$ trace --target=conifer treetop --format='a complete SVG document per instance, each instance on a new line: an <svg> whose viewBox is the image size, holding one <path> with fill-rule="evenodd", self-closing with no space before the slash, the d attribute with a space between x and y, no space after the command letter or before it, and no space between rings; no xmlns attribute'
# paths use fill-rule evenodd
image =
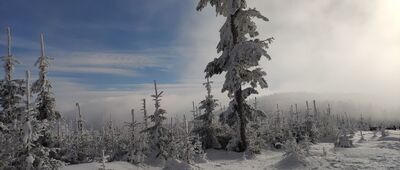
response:
<svg viewBox="0 0 400 170"><path fill-rule="evenodd" d="M12 46L12 42L11 31L10 27L7 27L6 32L7 30L7 52L6 56L2 56L2 61L4 61L5 79L6 81L10 81L12 80L12 76L15 66L15 64L20 64L20 63L12 54L11 50Z"/></svg>
<svg viewBox="0 0 400 170"><path fill-rule="evenodd" d="M34 84L33 88L33 92L37 93L39 91L51 88L50 82L47 79L47 70L50 64L49 60L53 60L53 58L46 56L45 51L44 35L45 34L41 33L40 38L40 44L41 54L37 61L35 63L35 67L36 65L39 69L39 78Z"/></svg>
<svg viewBox="0 0 400 170"><path fill-rule="evenodd" d="M273 39L272 37L265 40L261 40L256 38L259 34L255 23L251 18L258 18L265 21L269 20L254 8L247 9L246 0L200 0L197 7L197 10L201 10L209 4L214 7L215 7L217 14L226 17L226 21L220 29L220 40L217 46L217 51L221 55L207 65L205 71L207 77L211 77L216 74L221 74L222 72L226 72L225 81L223 85L222 92L228 91L228 96L232 97L234 92L240 89L242 85L249 83L250 88L244 89L242 94L244 98L248 97L249 95L258 93L254 88L259 85L262 88L267 88L268 84L263 77L267 74L258 67L261 56L265 56L269 60L271 59L266 50Z"/></svg>

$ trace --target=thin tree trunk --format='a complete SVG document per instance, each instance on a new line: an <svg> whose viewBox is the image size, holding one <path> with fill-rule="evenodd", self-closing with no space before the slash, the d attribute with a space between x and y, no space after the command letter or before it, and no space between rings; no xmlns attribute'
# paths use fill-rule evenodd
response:
<svg viewBox="0 0 400 170"><path fill-rule="evenodd" d="M132 138L134 139L135 124L134 111L134 109L131 109L131 113L132 123L131 127L132 125Z"/></svg>
<svg viewBox="0 0 400 170"><path fill-rule="evenodd" d="M297 104L295 104L295 105L296 119L298 123L299 120L299 116Z"/></svg>
<svg viewBox="0 0 400 170"><path fill-rule="evenodd" d="M143 102L142 105L143 108L141 110L143 111L144 117L144 121L145 129L149 128L148 127L148 120L146 106L146 99L142 99Z"/></svg>
<svg viewBox="0 0 400 170"><path fill-rule="evenodd" d="M314 115L316 119L318 117L318 113L317 109L316 102L314 99L313 101Z"/></svg>

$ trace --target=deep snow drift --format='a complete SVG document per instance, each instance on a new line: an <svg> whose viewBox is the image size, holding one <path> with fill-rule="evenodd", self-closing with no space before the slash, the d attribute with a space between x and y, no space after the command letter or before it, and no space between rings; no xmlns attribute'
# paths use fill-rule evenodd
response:
<svg viewBox="0 0 400 170"><path fill-rule="evenodd" d="M233 170L264 169L351 169L400 169L400 131L389 131L389 136L382 138L378 135L378 137L374 137L372 132L366 131L365 134L365 141L359 141L361 135L358 133L353 137L354 148L334 148L333 143L321 143L311 146L310 155L312 156L306 157L306 164L293 162L289 159L283 159L284 151L277 151L265 150L259 155L253 158L248 158L242 153L231 152L215 150L207 150L207 162L197 164L190 166L185 165L176 161L169 162L169 169L196 169L210 169ZM163 167L157 167L146 165L135 166L125 162L113 162L105 164L107 169L122 170L141 170L139 169L156 170L163 169ZM61 170L98 170L100 167L100 163L83 164L66 166ZM326 154L323 153L325 149Z"/></svg>

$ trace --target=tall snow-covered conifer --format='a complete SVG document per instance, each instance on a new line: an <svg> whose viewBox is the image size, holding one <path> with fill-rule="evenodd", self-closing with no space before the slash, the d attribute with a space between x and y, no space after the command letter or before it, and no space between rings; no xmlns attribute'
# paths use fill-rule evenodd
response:
<svg viewBox="0 0 400 170"><path fill-rule="evenodd" d="M60 118L60 114L55 110L55 99L52 95L51 89L52 87L49 80L47 79L47 75L49 64L50 57L46 56L45 51L44 36L42 33L40 36L40 44L41 54L35 64L39 69L39 78L33 84L31 88L33 94L37 94L37 97L35 103L36 106L35 109L37 111L35 115L38 122L45 124L47 128L40 131L40 136L38 140L38 144L49 149L54 153L50 155L55 155L55 147L57 144L57 140L53 130L57 124L57 120Z"/></svg>
<svg viewBox="0 0 400 170"><path fill-rule="evenodd" d="M198 134L199 134L202 143L204 148L206 149L211 148L221 148L221 146L216 137L215 126L213 123L214 116L213 112L218 105L217 102L218 100L213 98L213 96L211 93L211 85L212 81L211 80L210 82L208 77L206 82L202 84L206 87L207 93L205 100L201 101L200 104L200 109L204 109L205 113L195 118L196 119L201 121L201 124L197 127L195 127L194 132Z"/></svg>
<svg viewBox="0 0 400 170"><path fill-rule="evenodd" d="M22 98L25 91L24 80L20 79L13 79L13 72L15 65L19 63L16 59L11 52L11 33L10 28L7 28L7 55L0 57L4 63L4 68L5 76L4 80L0 80L0 102L2 110L0 112L0 169L8 169L15 166L15 164L19 162L15 158L18 154L18 146L21 142L20 137L21 133L21 128L23 123L21 119L24 114L25 108L22 104Z"/></svg>
<svg viewBox="0 0 400 170"><path fill-rule="evenodd" d="M271 59L266 50L274 38L269 38L265 40L261 40L256 38L259 34L256 29L256 25L251 19L255 17L267 21L269 20L255 9L247 8L246 0L200 0L196 9L199 11L206 7L209 4L215 7L217 14L227 18L220 31L220 42L218 43L217 50L218 53L222 52L220 56L208 64L205 70L207 77L211 77L216 74L220 74L226 71L225 80L223 85L222 92L228 91L228 95L232 100L228 108L222 115L222 121L234 128L238 132L237 136L232 139L230 144L232 148L237 151L244 151L247 149L246 132L246 125L251 115L250 106L245 103L245 99L250 95L259 93L255 89L259 84L261 88L267 88L267 83L263 77L267 74L262 69L257 67L262 56L264 56L268 59ZM245 84L251 85L243 89Z"/></svg>
<svg viewBox="0 0 400 170"><path fill-rule="evenodd" d="M152 158L162 158L165 160L170 156L167 150L168 150L169 144L168 133L169 135L168 129L164 128L163 122L167 118L163 115L167 112L165 110L161 108L160 103L163 91L159 92L158 91L156 81L154 81L154 84L155 94L150 96L154 98L153 99L155 103L155 109L154 114L149 116L149 117L152 123L153 121L153 126L149 127L143 131L141 132L145 132L149 135L150 145L150 149L151 149L149 157Z"/></svg>

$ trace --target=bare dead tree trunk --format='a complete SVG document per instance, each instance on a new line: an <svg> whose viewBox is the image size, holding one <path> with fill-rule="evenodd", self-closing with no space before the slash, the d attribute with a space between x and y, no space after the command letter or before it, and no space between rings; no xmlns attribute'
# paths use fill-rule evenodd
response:
<svg viewBox="0 0 400 170"><path fill-rule="evenodd" d="M316 105L316 101L314 99L313 101L314 115L316 118L318 115L318 113Z"/></svg>
<svg viewBox="0 0 400 170"><path fill-rule="evenodd" d="M78 111L78 117L77 126L78 134L81 135L82 135L83 131L83 122L80 106L78 102L76 104Z"/></svg>
<svg viewBox="0 0 400 170"><path fill-rule="evenodd" d="M135 123L134 113L134 109L131 109L132 125L132 136L134 137Z"/></svg>
<svg viewBox="0 0 400 170"><path fill-rule="evenodd" d="M144 117L144 121L145 129L149 128L148 127L148 120L146 106L146 99L142 99L143 103L142 104L142 109L141 110L143 111Z"/></svg>
<svg viewBox="0 0 400 170"><path fill-rule="evenodd" d="M185 114L184 116L183 114L184 120L182 121L184 121L185 137L186 153L186 160L189 165L190 163L190 150L189 137L189 133L188 124L186 118Z"/></svg>
<svg viewBox="0 0 400 170"><path fill-rule="evenodd" d="M299 120L299 118L298 107L296 103L295 105L296 119L298 122Z"/></svg>

